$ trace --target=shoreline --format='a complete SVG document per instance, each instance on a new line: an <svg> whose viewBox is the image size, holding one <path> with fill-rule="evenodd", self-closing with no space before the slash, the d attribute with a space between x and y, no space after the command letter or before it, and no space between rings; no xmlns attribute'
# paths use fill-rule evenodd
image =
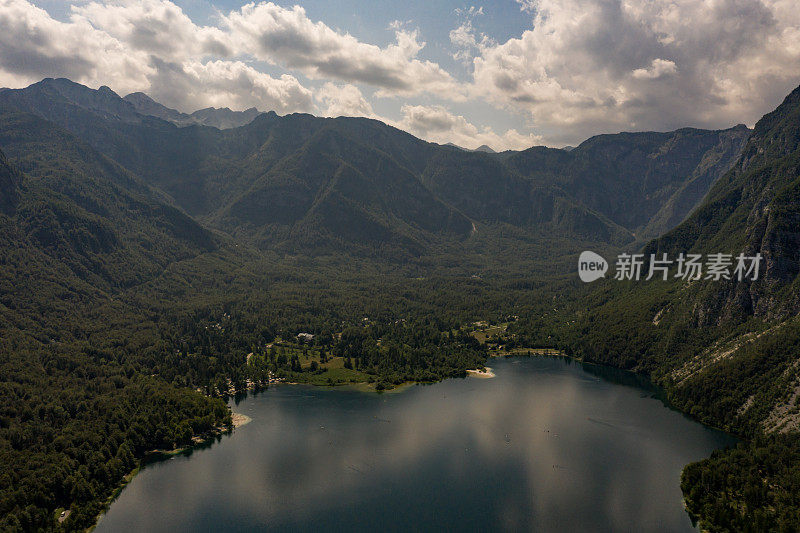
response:
<svg viewBox="0 0 800 533"><path fill-rule="evenodd" d="M210 434L199 437L193 437L190 445L170 450L164 450L156 449L146 452L135 467L123 477L119 484L103 504L103 508L97 516L93 525L86 529L87 533L92 532L98 525L110 507L128 485L148 463L188 453L210 444L223 435L231 434L234 430L251 422L252 418L242 413L238 413L231 410L231 419L232 423L231 427L217 426Z"/></svg>
<svg viewBox="0 0 800 533"><path fill-rule="evenodd" d="M268 385L262 389L252 387L248 387L245 392L246 395L263 390L271 386L287 385L316 387L334 389L354 390L360 392L384 394L401 392L415 385L436 383L459 376L446 376L434 381L406 381L393 387L380 390L376 388L377 381L367 381L369 380L340 382L332 384L324 383L317 383L310 381L285 381L281 378L270 381ZM492 358L509 357L561 357L571 359L578 362L585 362L581 358L568 355L563 351L551 348L519 348L509 351L487 351L486 358L488 363ZM466 377L474 377L482 379L488 379L496 377L491 367L485 366L483 370L479 368L465 369ZM227 397L234 397L232 393Z"/></svg>
<svg viewBox="0 0 800 533"><path fill-rule="evenodd" d="M487 366L483 370L477 369L473 369L467 370L468 377L472 377L482 379L490 379L496 377L495 373L494 373L492 368Z"/></svg>
<svg viewBox="0 0 800 533"><path fill-rule="evenodd" d="M217 427L211 434L200 437L194 437L190 445L170 450L151 449L139 460L139 464L125 476L106 501L94 524L85 531L89 532L93 531L101 521L103 516L123 490L136 476L143 467L149 462L184 454L211 444L215 440L223 435L230 434L234 430L251 422L252 418L242 413L234 412L231 408L231 418L232 426L228 427L222 426ZM397 385L390 389L379 390L375 388L376 382L365 381L328 385L300 382L274 381L268 386L285 385L296 385L349 390L366 393L383 394L398 394L406 391L423 382L409 381ZM550 349L525 349L524 351L487 353L487 361L495 357L513 357L518 356L541 357L554 356L571 357L559 351ZM467 369L465 378L473 377L479 379L490 379L496 377L490 366L483 369ZM255 388L248 388L247 395L256 392ZM453 378L445 377L437 382Z"/></svg>
<svg viewBox="0 0 800 533"><path fill-rule="evenodd" d="M106 501L94 524L85 531L90 532L95 529L112 504L125 488L147 464L150 460L168 459L173 456L185 454L212 444L223 435L231 434L234 430L251 422L252 418L242 413L235 412L231 409L231 426L218 426L212 434L199 438L195 437L190 445L172 450L153 450L147 453L133 470L124 476L120 484ZM390 389L376 390L375 384L366 381L346 383L332 386L300 382L277 382L270 385L296 385L334 389L342 389L368 393L387 394L401 393L421 383L440 383L453 377L446 377L434 382L425 382L407 381ZM581 358L568 355L562 351L550 349L523 349L513 352L499 352L487 354L487 361L494 357L549 357L564 358L585 364L619 370L619 368L601 363L587 362ZM666 396L656 395L657 399L667 408L678 412L691 420L709 428L721 431L739 440L741 436L699 420L671 404ZM483 369L467 369L465 378L489 379L497 377L490 366ZM645 375L629 370L621 370L632 375ZM684 494L682 501L687 512L687 500ZM248 396L255 391L248 390Z"/></svg>

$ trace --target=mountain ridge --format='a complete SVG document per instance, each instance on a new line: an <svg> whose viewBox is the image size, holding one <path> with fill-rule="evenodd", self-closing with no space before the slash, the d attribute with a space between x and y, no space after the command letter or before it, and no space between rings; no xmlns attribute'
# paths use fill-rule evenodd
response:
<svg viewBox="0 0 800 533"><path fill-rule="evenodd" d="M744 437L736 448L717 452L710 458L687 466L681 479L688 510L705 531L743 531L758 523L758 530L792 529L800 516L800 457L798 453L800 380L800 180L800 86L775 109L759 120L732 168L715 181L701 203L681 224L644 245L642 279L635 281L603 280L593 286L580 288L568 309L559 314L547 331L557 341L540 339L591 362L607 364L650 374L665 389L669 402L695 418ZM680 254L698 253L704 261L714 254L761 258L757 277L686 280L643 280L652 257L676 260ZM535 337L541 321L532 320L519 331Z"/></svg>
<svg viewBox="0 0 800 533"><path fill-rule="evenodd" d="M524 348L554 347L583 360L645 373L662 386L666 400L690 416L743 437L739 447L685 468L682 484L689 512L709 531L742 530L754 522L774 530L797 523L800 506L797 399L800 395L800 267L800 87L754 128L632 133L593 137L570 151L542 147L492 154L441 147L371 119L261 114L242 127L223 130L195 124L181 127L157 117L143 115L108 88L93 90L65 80L45 80L26 89L0 91L0 361L4 404L0 413L0 454L10 467L0 472L0 524L12 530L55 528L57 509L72 510L64 528L88 528L121 480L149 450L186 444L225 421L225 404L202 395L226 394L268 381L271 374L320 378L299 356L271 358L273 342L307 332L352 370L386 385L456 376L484 362L487 352L471 333L478 320L506 326L496 342ZM751 283L604 280L586 286L574 276L575 259L583 248L601 253L763 253L764 277Z"/></svg>
<svg viewBox="0 0 800 533"><path fill-rule="evenodd" d="M0 144L3 148L0 180L11 171L15 177L14 210L4 210L34 243L54 259L64 260L77 275L98 285L117 289L134 284L161 270L169 263L217 248L216 237L179 209L167 202L166 198L70 134L33 115L0 109ZM142 265L140 272L129 265Z"/></svg>
<svg viewBox="0 0 800 533"><path fill-rule="evenodd" d="M318 132L327 129L341 138L338 147L360 142L371 158L365 178L380 184L378 161L385 160L406 169L436 197L469 218L471 223L499 229L501 224L557 238L597 239L616 244L630 243L684 219L725 166L731 163L749 130L738 128L713 132L689 129L666 133L633 133L592 137L572 151L535 147L522 152L487 153L455 151L417 138L377 121L359 118L319 118L305 114L278 115L272 112L261 114L244 126L223 130L196 125L177 128L172 122L138 113L129 99L161 105L140 95L123 100L108 90L95 91L65 80L45 80L26 89L0 93L0 104L21 108L60 124L158 189L164 191L188 213L219 229L268 247L276 245L295 249L304 242L291 237L293 233L315 233L324 237L310 239L324 248L343 245L359 247L356 233L344 238L330 228L346 229L340 224L317 230L307 225L318 218L297 216L274 221L266 214L277 207L255 184L273 179L286 199L305 197L318 186L309 181L311 174L288 176L293 171L289 161L303 154L305 143ZM441 240L442 229L423 225L423 234L395 218L382 216L383 224L393 235L416 233L412 240L400 240L410 253L418 254ZM257 209L264 223L258 226L247 222L234 226L236 205ZM364 215L372 209L353 196L347 205L360 211L359 217L367 225L375 223L374 215ZM364 167L354 152L347 152L345 163L354 168ZM669 213L658 213L665 198L676 196ZM241 196L249 191L261 195L260 205ZM163 105L151 113L176 120ZM621 210L616 199L628 194L632 201ZM409 196L420 195L413 181L406 181ZM283 178L277 175L276 165L283 165ZM329 157L344 157L341 148ZM335 164L325 179L334 179ZM704 165L713 169L703 174L699 168ZM322 155L305 152L304 159Z"/></svg>
<svg viewBox="0 0 800 533"><path fill-rule="evenodd" d="M219 129L228 129L246 125L261 113L254 107L241 111L234 111L226 107L222 108L209 107L197 110L189 114L181 112L158 103L143 92L135 92L127 95L122 99L132 104L134 108L139 114L157 117L169 121L179 126L198 125L215 127Z"/></svg>

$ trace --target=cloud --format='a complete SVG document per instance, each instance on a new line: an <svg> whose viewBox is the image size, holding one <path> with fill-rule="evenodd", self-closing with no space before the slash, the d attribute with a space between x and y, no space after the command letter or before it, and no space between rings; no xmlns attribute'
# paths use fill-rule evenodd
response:
<svg viewBox="0 0 800 533"><path fill-rule="evenodd" d="M347 82L368 84L379 89L378 96L407 96L428 93L457 98L464 90L452 76L435 63L418 59L417 54L426 44L419 41L419 32L402 29L402 24L394 24L396 42L383 48L361 42L351 35L339 33L323 23L310 20L302 7L284 8L271 3L249 4L223 17L223 23L237 49L252 54L255 58L285 67L296 69L313 79L333 79Z"/></svg>
<svg viewBox="0 0 800 533"><path fill-rule="evenodd" d="M212 25L196 25L179 6L167 0L110 0L72 1L68 20L57 20L27 0L0 0L0 85L18 87L49 77L63 76L93 87L108 85L120 93L143 91L165 104L186 111L208 106L253 107L281 112L318 110L324 115L374 116L375 99L395 99L381 106L403 106L401 123L426 138L473 146L484 142L498 148L523 147L545 139L550 145L574 144L593 134L626 130L666 130L686 126L717 128L741 122L752 123L776 105L800 80L800 13L794 0L518 0L521 16L530 18L530 29L501 43L474 28L484 9L476 6L457 10L458 26L449 31L449 45L454 58L472 67L461 82L435 62L423 59L426 43L411 21L390 23L394 42L378 47L310 18L302 7L285 8L272 3L251 3L229 12L220 12ZM538 135L530 135L511 130L501 134L448 112L446 104L467 101L489 103L501 113L521 114ZM358 87L370 88L366 98Z"/></svg>
<svg viewBox="0 0 800 533"><path fill-rule="evenodd" d="M502 134L497 134L490 127L479 128L462 116L453 114L443 106L405 105L401 107L402 118L398 121L376 114L370 104L357 87L349 84L339 85L328 82L314 94L319 104L320 113L324 116L334 117L341 116L358 116L376 119L430 141L442 144L452 143L465 148L473 149L485 144L497 150L524 149L542 142L542 137L531 134L523 134L511 129Z"/></svg>
<svg viewBox="0 0 800 533"><path fill-rule="evenodd" d="M486 99L498 107L525 112L538 130L546 132L550 143L574 143L594 133L636 129L670 129L682 126L721 127L744 121L752 124L759 116L777 104L800 80L800 11L792 0L719 0L703 2L692 0L520 0L521 9L532 14L532 29L503 43L483 45L474 61L473 97Z"/></svg>
<svg viewBox="0 0 800 533"><path fill-rule="evenodd" d="M375 114L371 105L356 86L349 84L341 85L337 85L328 81L316 92L315 97L322 105L320 108L322 116L334 117L343 116L351 116L374 118L378 118Z"/></svg>
<svg viewBox="0 0 800 533"><path fill-rule="evenodd" d="M153 74L153 69L148 66L146 54L132 50L106 33L97 30L85 21L78 20L65 23L55 20L45 11L23 0L0 0L0 75L6 84L26 85L48 76L62 76L99 86L105 84L128 88L146 85L148 76Z"/></svg>
<svg viewBox="0 0 800 533"><path fill-rule="evenodd" d="M536 10L537 0L516 0L517 3L520 4L520 11L534 13Z"/></svg>
<svg viewBox="0 0 800 533"><path fill-rule="evenodd" d="M488 36L484 34L476 35L476 31L473 25L473 21L476 17L484 14L482 6L477 8L474 5L469 8L456 8L455 13L461 20L461 24L456 28L450 31L449 36L450 41L455 50L452 56L454 59L465 64L471 64L476 51L493 43Z"/></svg>
<svg viewBox="0 0 800 533"><path fill-rule="evenodd" d="M239 60L210 58L232 54L227 37L220 29L196 26L174 3L158 0L104 4L93 2L73 7L69 22L56 21L45 11L23 0L0 0L0 65L0 76L6 85L23 86L46 77L66 77L93 87L108 85L121 93L144 91L163 104L187 111L210 106L224 106L236 108L256 107L281 112L313 110L313 95L293 76L284 74L276 78L259 71Z"/></svg>
<svg viewBox="0 0 800 533"><path fill-rule="evenodd" d="M195 25L187 15L174 3L161 0L141 0L136 2L114 3L104 3L92 2L82 5L71 5L72 21L90 24L134 49L156 55L163 59L182 59L188 57L214 56L219 58L232 56L233 52L228 43L229 37L218 28Z"/></svg>
<svg viewBox="0 0 800 533"><path fill-rule="evenodd" d="M673 61L661 59L654 59L649 67L636 69L632 73L633 77L637 79L657 79L664 75L673 74L677 72L676 64Z"/></svg>
<svg viewBox="0 0 800 533"><path fill-rule="evenodd" d="M256 107L262 110L273 110L282 114L300 111L313 111L313 101L312 92L303 86L292 76L285 74L277 79L263 73L240 61L215 60L204 62L191 60L179 63L170 63L157 59L153 59L158 74L150 78L149 93L157 95L160 102L173 107L195 109L206 107L230 107L237 109Z"/></svg>
<svg viewBox="0 0 800 533"><path fill-rule="evenodd" d="M417 57L425 45L416 29L406 29L406 23L392 24L395 42L385 47L365 43L348 34L336 31L321 22L309 19L303 7L284 8L271 3L251 3L228 13L219 13L219 26L196 25L176 4L167 0L110 1L106 2L93 1L80 5L72 5L70 21L66 23L56 22L44 11L23 0L0 0L14 3L25 13L37 8L37 17L54 27L49 32L54 43L67 33L74 33L91 46L74 45L60 60L78 62L85 57L88 69L97 59L111 55L117 50L123 59L127 51L133 53L139 79L124 87L135 85L137 90L145 90L147 84L142 82L142 75L148 79L156 65L204 62L210 60L227 60L245 62L256 60L299 72L312 79L337 80L346 84L359 83L376 87L378 97L389 97L434 94L451 99L464 99L465 88L437 64ZM73 68L68 77L87 80ZM9 17L10 26L19 25ZM164 74L174 75L175 70L171 69Z"/></svg>
<svg viewBox="0 0 800 533"><path fill-rule="evenodd" d="M450 142L465 148L474 149L482 145L487 145L496 150L518 150L528 148L542 142L542 137L532 134L523 134L511 129L502 134L498 134L488 127L481 129L467 121L465 117L453 114L443 106L404 105L401 109L404 118L392 125L410 132L424 139L442 144Z"/></svg>

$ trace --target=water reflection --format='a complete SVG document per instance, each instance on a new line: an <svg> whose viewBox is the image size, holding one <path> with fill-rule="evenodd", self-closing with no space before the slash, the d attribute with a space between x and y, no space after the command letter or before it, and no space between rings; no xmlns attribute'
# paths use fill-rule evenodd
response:
<svg viewBox="0 0 800 533"><path fill-rule="evenodd" d="M543 531L691 531L691 524L682 507L679 479L681 466L731 442L728 436L701 426L668 409L641 389L618 385L561 360L519 358L493 361L496 379L465 379L415 387L403 393L379 395L292 386L275 387L236 406L254 420L212 448L149 466L129 485L98 526L98 531L151 531L352 530L521 529Z"/></svg>

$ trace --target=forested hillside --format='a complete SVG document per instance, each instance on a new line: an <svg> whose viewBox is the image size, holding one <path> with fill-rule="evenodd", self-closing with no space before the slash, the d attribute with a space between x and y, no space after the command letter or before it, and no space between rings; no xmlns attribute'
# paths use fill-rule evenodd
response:
<svg viewBox="0 0 800 533"><path fill-rule="evenodd" d="M471 334L477 321L508 324L509 341L520 347L557 347L584 359L647 373L667 389L670 401L690 415L745 437L741 448L687 468L683 479L690 511L712 529L733 529L750 522L791 530L798 514L796 446L799 352L798 294L800 93L796 91L752 132L743 126L719 131L684 129L666 133L628 133L593 137L571 151L539 147L496 154L428 143L374 120L263 113L243 126L224 129L194 124L178 127L179 120L141 96L123 99L107 88L93 90L66 80L48 79L24 89L0 91L0 389L0 457L7 468L0 475L0 528L15 531L83 528L92 524L107 498L150 449L179 447L219 431L231 422L222 398L266 385L272 378L335 385L359 381L378 391L408 381L436 381L484 365L488 349ZM762 253L763 275L755 282L603 281L584 286L575 277L575 261L581 250L592 249L610 258L670 229L644 246L644 253ZM72 511L62 525L56 519L61 508Z"/></svg>
<svg viewBox="0 0 800 533"><path fill-rule="evenodd" d="M3 145L15 148L35 142L39 157L24 159L29 175L10 166L4 154L0 156L0 336L0 460L4 466L0 475L0 529L29 531L53 529L56 507L70 508L68 529L91 525L107 497L147 450L184 444L231 421L225 403L173 385L151 375L147 361L161 351L154 318L117 299L120 292L153 277L171 263L195 256L216 245L210 235L184 214L146 194L125 189L116 182L131 179L120 168L51 125L43 129L41 118L15 113L2 114Z"/></svg>
<svg viewBox="0 0 800 533"><path fill-rule="evenodd" d="M345 250L362 253L379 241L389 243L392 250L419 256L447 245L459 246L478 228L493 232L505 226L540 240L546 235L619 244L654 235L681 221L699 201L717 177L732 165L750 131L742 126L723 131L679 130L675 132L608 135L592 138L571 151L542 148L499 154L473 152L427 143L375 120L348 118L324 119L298 113L281 117L273 113L262 114L244 126L223 131L197 125L182 127L136 111L145 109L119 97L105 87L95 91L66 80L48 79L24 89L2 92L0 104L34 113L63 127L160 190L168 193L177 205L209 225L264 249L280 248L300 253Z"/></svg>
<svg viewBox="0 0 800 533"><path fill-rule="evenodd" d="M518 325L518 331L541 337L538 331L559 332L554 343L585 359L642 371L654 376L668 391L671 402L697 419L751 438L736 451L719 454L687 469L683 481L690 511L702 519L703 527L716 531L741 530L795 530L800 523L800 473L796 434L800 428L800 250L800 87L773 112L760 119L735 166L716 182L704 201L683 224L643 247L646 273L651 254L675 258L681 253L762 255L759 279L640 281L604 280L599 288L583 288L583 296L564 309L557 322L569 327L544 328L541 318Z"/></svg>

